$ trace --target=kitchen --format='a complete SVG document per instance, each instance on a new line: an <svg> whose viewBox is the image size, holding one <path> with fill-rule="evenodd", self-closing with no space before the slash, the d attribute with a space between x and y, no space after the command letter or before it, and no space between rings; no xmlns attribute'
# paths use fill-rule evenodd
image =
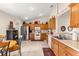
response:
<svg viewBox="0 0 79 59"><path fill-rule="evenodd" d="M77 3L45 3L47 4L42 3L38 3L34 4L30 3L31 4L11 4L13 5L7 4L0 4L0 10L1 8L0 13L1 17L0 18L2 19L0 23L1 25L0 29L0 33L6 35L6 31L11 24L8 24L10 23L8 22L13 23L13 28L16 28L17 31L18 29L18 38L10 38L11 40L14 39L18 39L20 37L22 38L21 30L22 23L25 22L26 31L27 29L25 36L26 34L26 39L24 40L22 39L22 43L22 47L26 47L27 46L28 48L21 48L23 49L22 54L27 56L29 55L33 55L33 56L37 55L44 56L43 48L51 49L50 50L49 52L47 52L48 54L47 56L52 56L50 55L52 53L48 53L51 51L52 51L53 54L54 54L56 55L52 55L53 56L79 56L79 47L78 49L79 45L79 22L78 20L79 16L78 18L79 12L79 4ZM28 8L24 8L32 5L37 6L37 11L32 7L29 8L30 12L29 13ZM27 52L31 51L33 48L32 54L31 52L28 54L23 53L27 51ZM35 55L34 52L34 48L36 47L38 48L36 48L38 52L37 51ZM3 41L7 41L6 40L7 35L5 38L3 37L4 38ZM19 11L17 10L22 9L24 10ZM12 15L12 16L9 14L7 13L11 13ZM7 9L9 11L6 11L6 7ZM45 16L43 13L45 11ZM12 7L12 6L16 6L17 7ZM19 16L23 16L23 18L21 17ZM30 46L30 50L29 47L29 45ZM39 6L41 5L42 7ZM13 9L8 9L11 8ZM40 11L42 10L43 12ZM9 12L12 11L14 12ZM24 42L25 42L25 44L23 43ZM20 7L21 5L21 9ZM27 9L27 13L26 11ZM14 13L15 11L15 15ZM15 29L11 29L13 30ZM1 35L0 37L2 37ZM18 7L20 8L17 8ZM44 8L45 6L45 9ZM15 8L17 9L14 9ZM38 12L39 11L41 12ZM15 16L17 17L14 17ZM27 42L27 45L26 43Z"/></svg>

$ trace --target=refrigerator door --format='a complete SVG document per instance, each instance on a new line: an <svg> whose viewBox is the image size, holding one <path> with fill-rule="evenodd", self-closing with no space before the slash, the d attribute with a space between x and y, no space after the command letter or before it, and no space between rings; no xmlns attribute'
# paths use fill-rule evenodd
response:
<svg viewBox="0 0 79 59"><path fill-rule="evenodd" d="M35 40L40 40L40 27L35 27Z"/></svg>

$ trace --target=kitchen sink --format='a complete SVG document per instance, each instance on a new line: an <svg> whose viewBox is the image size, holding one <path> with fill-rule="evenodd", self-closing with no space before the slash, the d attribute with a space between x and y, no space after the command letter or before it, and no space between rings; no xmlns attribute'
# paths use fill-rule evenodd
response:
<svg viewBox="0 0 79 59"><path fill-rule="evenodd" d="M62 40L68 40L63 37L55 36L54 36L54 37L59 39Z"/></svg>

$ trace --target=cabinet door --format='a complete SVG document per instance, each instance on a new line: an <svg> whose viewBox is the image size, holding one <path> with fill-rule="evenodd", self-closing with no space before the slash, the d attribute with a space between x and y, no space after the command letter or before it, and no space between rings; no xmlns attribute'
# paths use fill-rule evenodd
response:
<svg viewBox="0 0 79 59"><path fill-rule="evenodd" d="M49 26L51 29L55 29L56 25L56 21L54 17L52 20L51 18L49 22Z"/></svg>
<svg viewBox="0 0 79 59"><path fill-rule="evenodd" d="M58 56L58 41L54 39L52 39L52 41L51 45L52 49L56 56Z"/></svg>
<svg viewBox="0 0 79 59"><path fill-rule="evenodd" d="M52 38L51 43L51 48L53 51L53 44L54 46L53 40Z"/></svg>
<svg viewBox="0 0 79 59"><path fill-rule="evenodd" d="M54 24L53 19L51 19L50 26L51 29L54 29Z"/></svg>
<svg viewBox="0 0 79 59"><path fill-rule="evenodd" d="M47 37L46 33L41 33L41 40L46 40L47 38Z"/></svg>
<svg viewBox="0 0 79 59"><path fill-rule="evenodd" d="M49 29L48 28L48 24L45 24L45 30Z"/></svg>
<svg viewBox="0 0 79 59"><path fill-rule="evenodd" d="M34 40L34 33L30 33L30 40Z"/></svg>
<svg viewBox="0 0 79 59"><path fill-rule="evenodd" d="M79 52L75 50L68 46L66 48L66 55L73 56L79 56Z"/></svg>
<svg viewBox="0 0 79 59"><path fill-rule="evenodd" d="M71 15L70 26L72 27L76 27L77 22L75 21L78 21L74 19L76 19L74 9L75 8L71 8Z"/></svg>
<svg viewBox="0 0 79 59"><path fill-rule="evenodd" d="M51 18L48 23L49 26L48 26L50 29L51 20Z"/></svg>
<svg viewBox="0 0 79 59"><path fill-rule="evenodd" d="M54 43L53 47L54 45L54 49L53 49L56 56L58 56L58 44L56 44Z"/></svg>
<svg viewBox="0 0 79 59"><path fill-rule="evenodd" d="M79 27L79 4L75 4L74 6L71 6L70 13L71 11L70 18L70 26L75 28Z"/></svg>
<svg viewBox="0 0 79 59"><path fill-rule="evenodd" d="M56 25L56 20L55 19L51 20L53 21L53 29L55 29Z"/></svg>
<svg viewBox="0 0 79 59"><path fill-rule="evenodd" d="M53 45L52 49L53 47L53 51L57 57L58 55L58 46L57 42L53 40Z"/></svg>
<svg viewBox="0 0 79 59"><path fill-rule="evenodd" d="M79 27L79 4L77 4L74 6L75 10L75 14L76 24L77 22L76 26Z"/></svg>
<svg viewBox="0 0 79 59"><path fill-rule="evenodd" d="M73 56L73 55L66 51L65 57L66 56Z"/></svg>
<svg viewBox="0 0 79 59"><path fill-rule="evenodd" d="M30 29L33 30L35 29L35 25L34 24L30 24Z"/></svg>
<svg viewBox="0 0 79 59"><path fill-rule="evenodd" d="M48 24L41 24L41 30L47 30L48 28Z"/></svg>
<svg viewBox="0 0 79 59"><path fill-rule="evenodd" d="M65 49L64 45L60 46L62 45L59 45L59 56L65 56Z"/></svg>

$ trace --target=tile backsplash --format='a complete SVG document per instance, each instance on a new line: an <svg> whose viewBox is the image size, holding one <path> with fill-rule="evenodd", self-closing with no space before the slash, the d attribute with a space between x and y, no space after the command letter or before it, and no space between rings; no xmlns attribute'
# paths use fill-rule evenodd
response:
<svg viewBox="0 0 79 59"><path fill-rule="evenodd" d="M79 41L79 28L75 28L70 32L68 31L64 33L64 35L66 39L70 39L71 40L72 38L72 41L75 36L75 39L73 40L77 40L78 39ZM74 34L75 33L78 35L74 36Z"/></svg>

